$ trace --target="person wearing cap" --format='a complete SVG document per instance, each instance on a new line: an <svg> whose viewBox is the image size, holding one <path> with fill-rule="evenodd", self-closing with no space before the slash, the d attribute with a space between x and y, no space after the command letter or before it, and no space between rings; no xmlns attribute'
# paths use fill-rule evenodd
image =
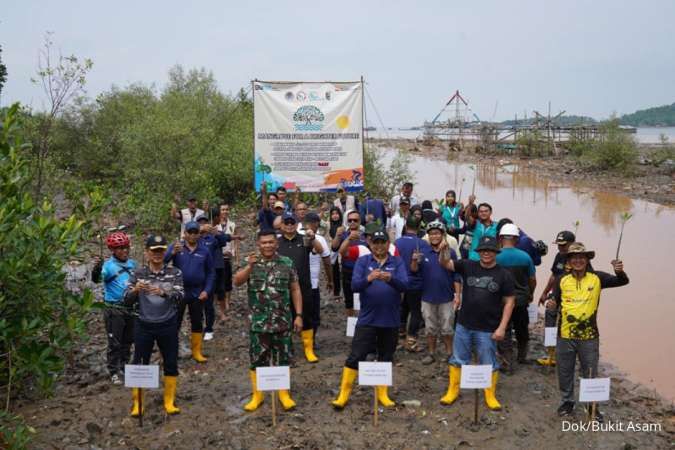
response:
<svg viewBox="0 0 675 450"><path fill-rule="evenodd" d="M399 204L399 211L392 216L388 221L388 230L391 242L398 240L403 234L407 219L409 215L410 207L410 199L406 197L401 197Z"/></svg>
<svg viewBox="0 0 675 450"><path fill-rule="evenodd" d="M310 230L314 233L315 239L321 247L323 251L317 252L313 247L309 258L312 294L312 303L314 339L316 339L316 335L320 324L320 308L321 300L319 282L322 265L323 266L327 282L327 290L333 291L333 279L330 248L325 238L318 233L319 224L321 220L319 215L314 212L308 212L304 218L304 230Z"/></svg>
<svg viewBox="0 0 675 450"><path fill-rule="evenodd" d="M553 290L553 299L548 301L547 308L554 309L558 306L558 333L556 347L556 352L559 386L562 400L558 410L560 416L572 415L574 408L574 380L576 359L579 358L582 378L595 378L598 374L599 346L599 332L597 322L597 316L601 289L624 286L630 282L620 259L610 261L616 275L589 269L589 261L595 257L595 252L586 249L582 242L574 242L568 246L566 258L571 270L556 279ZM602 416L598 415L598 420L602 422Z"/></svg>
<svg viewBox="0 0 675 450"><path fill-rule="evenodd" d="M149 364L154 344L156 343L161 354L164 377L164 389L163 402L166 414L175 414L181 411L175 405L178 371L178 364L177 305L183 300L184 290L182 273L178 268L165 266L164 257L167 247L166 239L159 235L150 235L145 243L147 264L133 273L124 294L124 302L128 307L138 304L138 316L135 322L135 346L133 364ZM147 405L141 399L140 389L134 388L132 392L133 404L131 415L135 417L141 413L140 404Z"/></svg>
<svg viewBox="0 0 675 450"><path fill-rule="evenodd" d="M298 275L302 298L302 312L303 326L301 335L305 356L308 362L314 363L319 361L314 351L314 335L312 289L309 257L312 251L321 254L323 250L313 231L307 229L303 237L297 231L297 220L294 214L287 212L282 215L282 224L281 228L282 234L278 239L278 253L292 260Z"/></svg>
<svg viewBox="0 0 675 450"><path fill-rule="evenodd" d="M277 216L281 215L284 211L284 203L280 202L277 206L278 198L276 193L267 193L267 184L263 181L260 188L262 204L257 216L257 223L260 230L265 229L274 229L274 222Z"/></svg>
<svg viewBox="0 0 675 450"><path fill-rule="evenodd" d="M298 274L292 260L277 253L279 243L274 230L264 229L258 232L256 242L258 253L251 253L247 259L247 264L234 275L233 281L235 286L241 286L247 282L248 305L250 310L249 349L250 360L249 373L252 389L251 399L243 408L248 412L257 410L264 400L264 393L257 389L256 367L268 367L272 363L277 366L289 366L292 343L291 332L301 332L303 326L303 303ZM289 410L296 406L288 390L279 390L279 399L284 409ZM294 310L296 314L293 319Z"/></svg>
<svg viewBox="0 0 675 450"><path fill-rule="evenodd" d="M421 299L424 286L421 272L412 269L412 260L415 253L428 253L430 247L428 243L418 237L418 230L420 222L412 215L407 218L404 234L400 238L395 241L395 246L398 250L406 268L408 279L408 286L401 299L400 335L405 337L405 348L410 352L418 352L422 351L417 342L418 334L422 321Z"/></svg>
<svg viewBox="0 0 675 450"><path fill-rule="evenodd" d="M400 320L400 295L407 289L408 281L406 269L400 257L392 256L389 252L389 237L383 229L374 232L371 238L371 253L358 259L353 272L352 287L354 291L360 293L361 307L352 340L351 351L345 363L343 370L339 395L331 404L337 409L344 408L349 399L358 371L358 362L366 360L367 355L376 349L378 362L391 362L396 349L398 328ZM391 407L396 404L389 398L387 386L376 386L378 403L386 407Z"/></svg>
<svg viewBox="0 0 675 450"><path fill-rule="evenodd" d="M548 250L548 246L542 241L536 241L526 233L523 229L519 227L519 236L518 236L516 248L526 252L531 258L535 268L541 264L541 257L547 254ZM497 235L498 237L502 227L507 224L513 224L513 221L509 218L501 218L497 224Z"/></svg>
<svg viewBox="0 0 675 450"><path fill-rule="evenodd" d="M430 245L421 246L412 253L410 271L420 277L422 282L421 303L421 311L424 319L428 353L421 362L426 365L434 362L437 340L439 334L444 344L446 353L448 356L452 353L453 327L455 312L455 308L459 305L461 289L461 279L459 275L448 272L440 263L443 242L446 229L442 222L437 220L428 224L427 229ZM450 259L457 260L457 253L446 245L444 248L450 251Z"/></svg>
<svg viewBox="0 0 675 450"><path fill-rule="evenodd" d="M343 226L347 228L347 217L346 212L351 211L358 211L360 206L358 200L355 196L347 194L345 189L343 185L339 184L336 189L337 197L333 202L333 206L339 209L343 218Z"/></svg>
<svg viewBox="0 0 675 450"><path fill-rule="evenodd" d="M342 288L347 316L354 316L354 301L353 292L351 288L351 282L356 259L345 259L344 255L348 253L351 247L362 245L367 245L365 238L361 231L360 227L361 219L358 211L350 211L345 215L347 216L348 230L343 230L341 226L337 231L335 237L332 241L332 249L342 256L341 267Z"/></svg>
<svg viewBox="0 0 675 450"><path fill-rule="evenodd" d="M229 243L238 237L234 236L222 232L210 224L208 218L203 215L197 218L200 227L198 243L209 250L213 262L214 272L214 285L213 292L209 297L204 304L205 320L206 324L203 341L209 341L213 339L213 327L215 320L214 295L223 295L224 291L224 280L222 276L225 264L223 256L223 250Z"/></svg>
<svg viewBox="0 0 675 450"><path fill-rule="evenodd" d="M171 215L172 218L179 221L181 225L180 235L183 239L185 232L185 226L188 222L195 221L198 216L205 215L205 210L197 208L197 195L190 193L187 198L187 208L179 210L176 201L172 202Z"/></svg>
<svg viewBox="0 0 675 450"><path fill-rule="evenodd" d="M486 406L492 410L500 410L501 406L496 397L496 390L500 365L496 355L496 342L504 339L515 301L513 279L509 271L496 263L496 256L500 251L496 238L489 236L483 236L475 249L480 257L479 261L468 259L454 261L441 253L441 265L447 269L461 275L463 279L463 290L453 344L453 354L449 361L449 382L446 395L440 399L442 404L450 405L458 398L461 373L461 365L471 364L472 352L476 352L480 365L491 365L493 369L491 387L483 389ZM441 243L442 249L446 245Z"/></svg>
<svg viewBox="0 0 675 450"><path fill-rule="evenodd" d="M199 363L207 362L207 358L202 354L203 328L203 310L204 304L212 294L215 277L214 266L211 251L199 242L200 225L196 222L188 222L185 227L185 239L169 246L165 256L165 263L172 262L173 266L181 270L185 288L184 299L179 303L176 332L180 332L185 310L188 309L191 325L191 348L192 358Z"/></svg>
<svg viewBox="0 0 675 450"><path fill-rule="evenodd" d="M498 350L506 364L505 371L509 374L513 373L514 367L512 332L513 327L517 343L517 362L522 364L526 363L526 357L528 349L529 335L529 318L527 308L532 301L536 285L536 273L534 263L528 253L516 247L521 232L518 227L511 223L506 223L500 228L499 235L501 250L496 259L497 264L507 269L513 276L515 296L515 305L507 328L504 340L498 342Z"/></svg>
<svg viewBox="0 0 675 450"><path fill-rule="evenodd" d="M558 250L551 268L551 274L545 286L539 299L539 305L545 305L552 292L556 279L570 270L566 263L566 258L569 245L575 242L576 236L572 231L563 230L557 234L556 238L553 243L557 245ZM549 308L545 308L545 327L555 327L557 320L557 310ZM555 352L550 352L546 357L537 359L537 363L544 366L556 366Z"/></svg>
<svg viewBox="0 0 675 450"><path fill-rule="evenodd" d="M411 207L418 204L417 198L412 195L413 189L413 183L409 182L404 182L401 189L400 193L391 198L390 205L390 211L393 216L399 212L400 204L400 200L404 197L409 199Z"/></svg>
<svg viewBox="0 0 675 450"><path fill-rule="evenodd" d="M99 283L102 279L104 286L104 320L107 337L107 367L113 384L118 385L123 384L124 365L129 361L130 351L134 335L134 322L131 311L123 305L124 293L132 273L137 267L137 262L129 258L130 242L129 236L120 230L108 235L106 239L107 246L112 255L104 262L97 258L91 274L93 283Z"/></svg>

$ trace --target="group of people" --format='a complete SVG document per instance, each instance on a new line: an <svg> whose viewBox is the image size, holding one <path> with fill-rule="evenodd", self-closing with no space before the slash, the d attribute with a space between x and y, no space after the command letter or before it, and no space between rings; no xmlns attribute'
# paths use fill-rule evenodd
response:
<svg viewBox="0 0 675 450"><path fill-rule="evenodd" d="M231 286L246 286L250 315L249 332L251 399L243 408L254 412L265 399L257 387L255 369L271 365L291 365L293 331L300 334L306 362L316 363L315 337L320 326L320 277L323 270L328 291L344 299L345 315L358 317L350 351L344 363L339 394L331 403L337 409L345 408L358 373L358 363L374 357L378 361L392 361L399 345L409 352L424 352L423 364L436 361L438 340L442 341L448 363L448 387L440 402L448 406L458 399L462 366L476 361L493 367L492 384L484 390L485 405L492 410L502 409L496 393L500 372L512 373L518 365L527 363L529 332L528 306L533 302L536 286L536 268L549 247L541 241L535 241L510 219L493 220L491 205L469 196L467 205L461 204L451 190L439 204L415 199L412 183L406 183L389 202L366 195L360 200L340 185L332 205L324 204L312 212L296 191L292 199L283 187L268 193L266 184L261 185L262 205L257 216L256 248L232 276L232 258L239 262L236 228L228 219L229 207L212 218L219 226L213 226L191 197L185 210L172 209L172 216L181 221L182 240L169 245L163 236L147 237L145 267L139 268L128 257L128 241L115 232L107 239L112 255L98 272L105 284L106 324L109 340L108 362L114 382L128 358L131 339L135 342L134 363L147 364L155 341L164 359L165 408L169 415L178 411L175 402L178 332L186 308L190 314L192 355L197 362L205 362L201 341L212 332L207 305L207 329L202 328L202 308L215 300L226 306L224 292L231 292ZM594 270L589 262L596 255L575 239L574 233L564 230L556 236L557 253L548 282L538 300L546 307L545 325L559 327L556 354L537 360L542 365L557 365L562 400L558 412L562 416L573 413L575 361L580 358L582 374L596 376L599 353L597 318L600 290L629 283L621 261L611 261L615 275ZM378 402L386 407L395 405L385 385L376 387ZM296 407L289 391L278 391L284 410ZM138 317L132 320L127 307L137 304ZM138 414L138 393L135 389L132 415ZM426 345L418 338L423 329ZM359 308L355 307L355 293L359 296Z"/></svg>

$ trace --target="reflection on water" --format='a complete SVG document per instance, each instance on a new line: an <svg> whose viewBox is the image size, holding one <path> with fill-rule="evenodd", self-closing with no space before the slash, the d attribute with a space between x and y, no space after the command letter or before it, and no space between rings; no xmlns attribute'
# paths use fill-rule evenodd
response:
<svg viewBox="0 0 675 450"><path fill-rule="evenodd" d="M446 189L455 189L463 202L474 189L478 201L491 203L495 219L509 217L532 237L549 243L550 251L536 271L539 287L547 282L556 249L551 243L557 232L566 229L574 231L575 222L579 221L578 238L597 254L593 263L597 270L611 271L610 262L615 256L622 212L631 212L634 216L626 225L620 254L631 281L626 287L603 291L599 314L602 359L614 364L640 382L655 388L670 399L675 399L675 385L671 378L675 368L675 360L662 356L669 354L675 335L672 319L675 315L674 288L670 255L675 254L675 239L671 237L675 226L675 209L606 192L596 191L580 185L568 185L562 173L559 180L540 179L525 169L512 164L488 164L473 166L413 157L412 168L416 173L415 195L420 199L441 199Z"/></svg>

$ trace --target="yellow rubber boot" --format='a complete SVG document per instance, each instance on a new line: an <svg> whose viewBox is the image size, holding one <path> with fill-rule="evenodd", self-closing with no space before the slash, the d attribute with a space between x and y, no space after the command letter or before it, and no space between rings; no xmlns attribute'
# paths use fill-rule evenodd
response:
<svg viewBox="0 0 675 450"><path fill-rule="evenodd" d="M376 386L377 397L380 404L385 407L391 407L395 406L395 402L391 400L388 396L388 386Z"/></svg>
<svg viewBox="0 0 675 450"><path fill-rule="evenodd" d="M444 397L440 399L441 404L450 405L455 402L459 395L459 391L461 374L461 367L457 367L449 364L449 380L448 389Z"/></svg>
<svg viewBox="0 0 675 450"><path fill-rule="evenodd" d="M501 410L501 405L496 398L496 386L498 381L499 375L498 371L493 371L492 376L492 384L490 388L484 389L485 402L487 406L490 410Z"/></svg>
<svg viewBox="0 0 675 450"><path fill-rule="evenodd" d="M166 413L170 415L180 413L180 409L175 406L175 402L177 382L177 376L164 376L164 394L163 398L164 402L164 406Z"/></svg>
<svg viewBox="0 0 675 450"><path fill-rule="evenodd" d="M541 358L537 359L537 363L544 366L555 366L556 364L556 357L555 350L549 350L548 357L544 358Z"/></svg>
<svg viewBox="0 0 675 450"><path fill-rule="evenodd" d="M314 332L313 328L308 330L303 330L301 333L301 338L303 343L304 351L307 361L313 363L318 362L318 357L315 355L313 347L314 336Z"/></svg>
<svg viewBox="0 0 675 450"><path fill-rule="evenodd" d="M206 362L208 359L201 353L203 336L201 332L193 332L191 335L191 342L192 358L196 361L200 363Z"/></svg>
<svg viewBox="0 0 675 450"><path fill-rule="evenodd" d="M252 395L251 399L244 407L245 410L250 412L257 410L259 406L263 403L264 399L263 391L257 391L256 370L249 370L252 387Z"/></svg>
<svg viewBox="0 0 675 450"><path fill-rule="evenodd" d="M291 399L290 392L287 390L279 390L278 393L279 400L281 403L284 410L290 410L294 408L295 408L296 404L292 398Z"/></svg>
<svg viewBox="0 0 675 450"><path fill-rule="evenodd" d="M332 401L332 405L337 409L343 409L348 401L353 387L354 382L359 371L344 366L343 370L340 391L338 398Z"/></svg>
<svg viewBox="0 0 675 450"><path fill-rule="evenodd" d="M131 414L132 417L137 417L140 415L141 411L141 393L139 388L132 388L132 394L133 404ZM143 403L143 411L145 410L145 406Z"/></svg>

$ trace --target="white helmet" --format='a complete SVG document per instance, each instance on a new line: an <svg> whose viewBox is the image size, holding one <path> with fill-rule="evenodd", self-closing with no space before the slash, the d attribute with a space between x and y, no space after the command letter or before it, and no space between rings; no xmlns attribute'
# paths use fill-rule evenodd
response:
<svg viewBox="0 0 675 450"><path fill-rule="evenodd" d="M500 231L499 236L513 236L518 237L519 235L519 230L518 228L515 224L509 223L503 225Z"/></svg>

